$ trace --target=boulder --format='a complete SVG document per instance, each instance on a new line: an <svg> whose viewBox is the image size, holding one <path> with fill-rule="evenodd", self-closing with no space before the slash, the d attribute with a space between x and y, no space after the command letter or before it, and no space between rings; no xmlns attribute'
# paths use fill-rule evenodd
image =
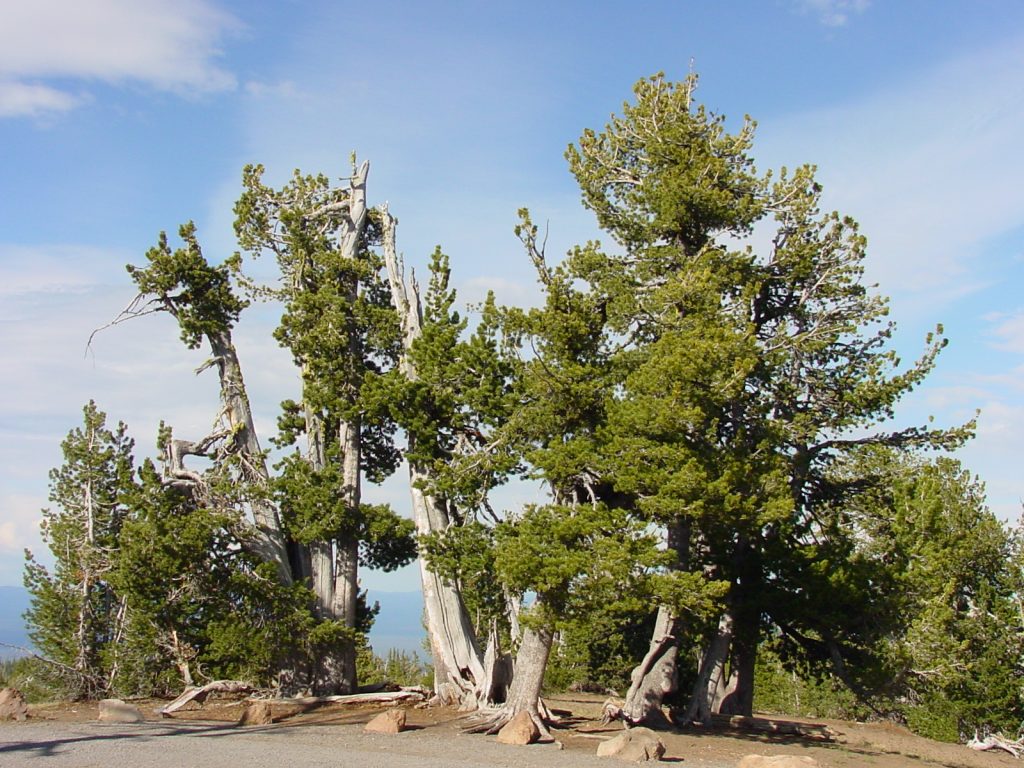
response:
<svg viewBox="0 0 1024 768"><path fill-rule="evenodd" d="M272 709L270 703L266 701L250 701L240 717L238 724L242 726L271 724L273 721Z"/></svg>
<svg viewBox="0 0 1024 768"><path fill-rule="evenodd" d="M497 741L500 743L516 745L525 745L537 742L541 732L528 711L521 711L500 729L497 735Z"/></svg>
<svg viewBox="0 0 1024 768"><path fill-rule="evenodd" d="M6 721L11 720L22 721L26 719L28 715L28 709L23 695L18 689L7 687L0 690L0 721Z"/></svg>
<svg viewBox="0 0 1024 768"><path fill-rule="evenodd" d="M641 727L626 730L617 736L598 745L597 756L615 757L622 760L633 762L643 762L651 760L660 760L665 753L665 746L655 732L650 729Z"/></svg>
<svg viewBox="0 0 1024 768"><path fill-rule="evenodd" d="M144 717L140 709L134 705L125 702L119 699L104 699L99 702L99 714L98 719L103 722L120 723L138 723L144 721Z"/></svg>
<svg viewBox="0 0 1024 768"><path fill-rule="evenodd" d="M781 755L765 756L752 754L744 757L739 761L737 768L819 768L819 763L811 757L805 756Z"/></svg>
<svg viewBox="0 0 1024 768"><path fill-rule="evenodd" d="M406 730L406 714L404 710L400 709L391 709L379 714L369 721L364 728L364 733L396 734Z"/></svg>

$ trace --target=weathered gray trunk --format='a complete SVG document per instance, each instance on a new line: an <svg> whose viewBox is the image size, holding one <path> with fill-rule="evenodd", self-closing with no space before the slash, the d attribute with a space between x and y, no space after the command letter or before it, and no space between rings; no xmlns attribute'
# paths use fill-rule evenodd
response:
<svg viewBox="0 0 1024 768"><path fill-rule="evenodd" d="M667 727L669 723L662 709L662 701L677 689L677 663L679 636L681 620L673 616L669 607L661 606L658 611L655 627L649 649L642 661L631 673L631 684L621 711L622 718L629 724L643 723L652 727Z"/></svg>
<svg viewBox="0 0 1024 768"><path fill-rule="evenodd" d="M522 642L515 659L514 677L503 710L509 718L522 711L528 711L543 732L547 730L540 713L540 697L543 679L554 636L553 631L548 627L535 628L527 627L523 633Z"/></svg>
<svg viewBox="0 0 1024 768"><path fill-rule="evenodd" d="M357 624L358 570L359 540L352 536L337 541L335 545L335 560L332 614L348 628L354 631ZM360 425L357 419L352 424L343 422L339 437L343 452L343 475L345 502L351 514L356 515L361 500L360 485L361 452L360 447ZM354 641L346 641L339 650L339 680L338 693L355 693L358 686L356 670L356 646Z"/></svg>
<svg viewBox="0 0 1024 768"><path fill-rule="evenodd" d="M254 549L263 560L274 563L282 584L292 584L293 574L289 563L287 543L277 508L270 498L270 477L265 457L260 446L239 360L229 331L208 334L208 338L219 373L223 417L227 422L230 432L228 450L238 458L243 480L256 489L257 493L251 504L254 526Z"/></svg>
<svg viewBox="0 0 1024 768"><path fill-rule="evenodd" d="M682 619L674 615L668 606L660 606L648 652L640 663L631 673L631 684L619 715L629 724L644 724L656 727L667 727L669 723L662 709L663 699L676 691L678 678L677 661L679 649L679 639L682 629ZM688 566L691 531L691 522L681 517L668 526L667 537L667 547L676 553L676 568L683 569Z"/></svg>
<svg viewBox="0 0 1024 768"><path fill-rule="evenodd" d="M420 568L427 629L434 660L435 690L441 699L457 703L463 708L486 706L504 693L495 664L485 667L475 633L458 585L435 575L421 557ZM401 322L403 351L399 368L408 379L415 381L418 376L409 352L422 333L422 309L418 287L414 277L407 283L403 262L396 248L395 230L397 222L384 205L382 209L383 247L393 302ZM445 531L451 523L444 502L423 490L434 485L434 478L428 469L416 461L408 461L413 517L419 535ZM407 453L415 447L411 437Z"/></svg>
<svg viewBox="0 0 1024 768"><path fill-rule="evenodd" d="M683 719L683 723L699 722L706 725L711 724L712 714L716 713L728 692L725 666L728 659L733 633L733 615L731 611L725 611L722 615L715 633L704 652L688 706Z"/></svg>
<svg viewBox="0 0 1024 768"><path fill-rule="evenodd" d="M735 619L729 664L729 678L715 712L718 714L752 716L757 652L760 636L759 614L755 611L740 608L735 611Z"/></svg>

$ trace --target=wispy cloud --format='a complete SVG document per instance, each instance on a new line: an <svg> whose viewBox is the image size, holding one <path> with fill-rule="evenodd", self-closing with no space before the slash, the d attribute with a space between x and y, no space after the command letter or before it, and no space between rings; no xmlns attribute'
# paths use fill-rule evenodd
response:
<svg viewBox="0 0 1024 768"><path fill-rule="evenodd" d="M825 203L859 219L869 239L868 277L896 298L902 309L926 309L931 314L952 301L981 288L991 279L984 254L994 239L1024 223L1024 198L1020 197L1017 180L1024 174L1024 156L1010 150L1017 145L1024 112L1024 44L1018 39L948 63L924 75L909 77L857 102L761 123L761 146L772 164L791 164L810 160L820 163L820 176L825 186Z"/></svg>
<svg viewBox="0 0 1024 768"><path fill-rule="evenodd" d="M33 116L70 110L87 98L81 91L84 84L67 86L67 80L94 81L117 84L133 81L160 90L185 94L214 92L236 87L235 77L216 63L221 54L220 43L225 34L240 27L238 20L205 0L184 0L171 4L158 0L36 0L30 3L5 3L0 31L0 117Z"/></svg>
<svg viewBox="0 0 1024 768"><path fill-rule="evenodd" d="M994 338L991 345L998 349L1019 353L1024 353L1024 310L1019 310L1013 313L993 313L984 318L993 324L989 331L989 335Z"/></svg>
<svg viewBox="0 0 1024 768"><path fill-rule="evenodd" d="M796 0L795 6L799 12L815 15L821 24L828 27L841 27L848 24L852 16L862 14L870 5L870 0Z"/></svg>
<svg viewBox="0 0 1024 768"><path fill-rule="evenodd" d="M0 298L28 294L78 292L88 289L99 282L100 266L125 263L130 259L124 254L115 250L88 246L59 244L26 246L0 243ZM109 277L111 271L103 270L104 277Z"/></svg>

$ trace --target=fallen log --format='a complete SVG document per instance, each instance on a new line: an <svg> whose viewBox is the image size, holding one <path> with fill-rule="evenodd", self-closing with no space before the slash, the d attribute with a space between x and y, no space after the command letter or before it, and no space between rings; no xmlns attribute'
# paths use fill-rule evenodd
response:
<svg viewBox="0 0 1024 768"><path fill-rule="evenodd" d="M795 736L826 741L835 741L838 736L837 732L829 726L822 724L811 724L757 717L720 715L716 714L712 716L713 725L717 727L727 727L761 733L780 735Z"/></svg>
<svg viewBox="0 0 1024 768"><path fill-rule="evenodd" d="M305 706L330 703L353 704L416 702L425 701L432 694L425 689L417 686L401 688L400 690L325 696L314 696L290 698L271 699L267 700L272 703L287 704L297 704Z"/></svg>
<svg viewBox="0 0 1024 768"><path fill-rule="evenodd" d="M161 716L168 716L181 709L189 703L194 702L201 704L212 693L250 693L256 688L245 681L229 680L217 680L200 687L188 688L172 702L165 706L156 710Z"/></svg>

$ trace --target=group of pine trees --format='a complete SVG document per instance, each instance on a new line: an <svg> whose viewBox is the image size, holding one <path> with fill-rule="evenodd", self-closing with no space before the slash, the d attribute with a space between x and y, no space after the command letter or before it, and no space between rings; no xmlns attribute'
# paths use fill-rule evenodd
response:
<svg viewBox="0 0 1024 768"><path fill-rule="evenodd" d="M203 256L193 226L181 227L182 247L173 250L164 237L130 273L140 294L118 321L161 311L176 319L186 346L207 348L220 380L220 407L210 435L184 440L164 425L158 438L160 461L136 468L124 425L110 431L93 403L64 444L65 464L53 473L44 533L57 561L53 572L30 560L27 572L36 647L62 669L75 695L167 691L211 677L242 677L286 691L347 692L358 686L356 656L372 613L358 594L358 567L395 568L420 555L426 627L433 655L435 689L444 700L491 711L480 726L492 730L523 709L544 726L543 680L624 689L616 715L630 723L663 724L665 704L675 723L708 722L715 713L750 714L764 658L806 678L837 681L878 713L902 716L948 738L975 727L1016 731L1024 714L1021 547L985 507L983 490L952 459L927 459L924 450L957 448L974 428L891 427L895 406L930 372L946 340L930 335L920 360L904 366L891 348L886 302L861 281L866 242L853 219L821 211L813 166L764 174L753 165L751 120L731 134L724 119L694 102L695 77L673 84L658 76L637 83L633 101L601 131L588 130L566 153L584 200L611 242L582 244L552 265L527 210L516 229L544 296L537 307L502 306L489 296L473 328L457 310L448 259L436 251L425 292L404 270L390 210L366 204L367 164L355 166L344 187L298 173L279 190L265 185L261 166L245 168L235 227L241 251L215 267ZM254 300L276 301L283 312L274 338L291 352L300 376L298 397L281 403L274 463L259 442L231 332L240 314ZM361 483L384 480L404 461L409 474L412 520L362 500ZM493 510L490 491L515 477L533 480L538 498L520 510ZM245 275L248 259L274 257L280 273L272 285L257 284Z"/></svg>

